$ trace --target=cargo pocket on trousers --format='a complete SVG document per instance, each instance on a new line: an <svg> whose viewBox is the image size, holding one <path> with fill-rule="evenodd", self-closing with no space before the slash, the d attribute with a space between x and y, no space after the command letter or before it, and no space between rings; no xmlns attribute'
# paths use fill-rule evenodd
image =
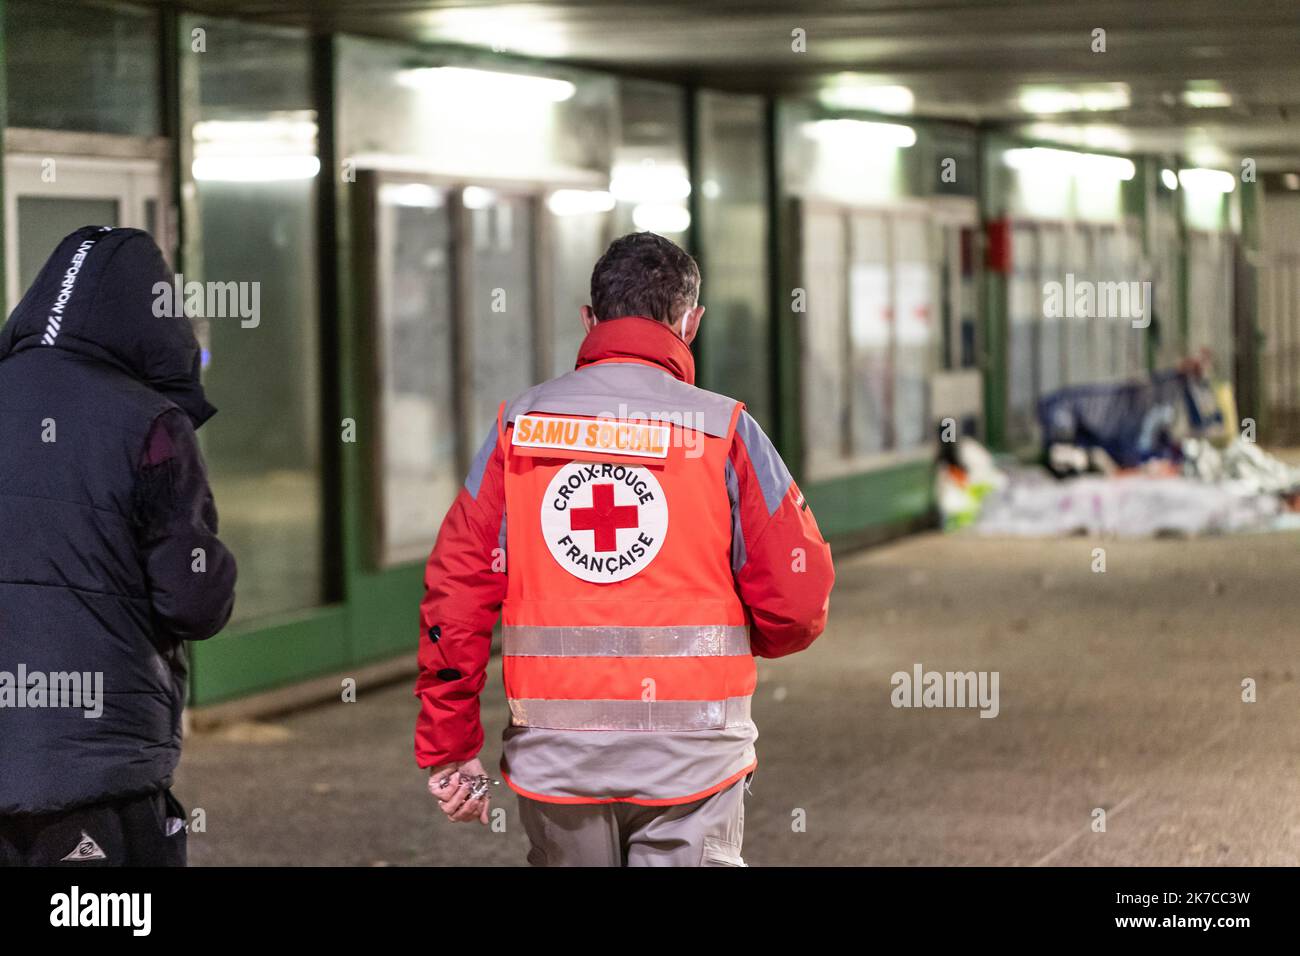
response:
<svg viewBox="0 0 1300 956"><path fill-rule="evenodd" d="M703 844L701 867L742 867L746 866L740 853L740 848L734 844L714 837L704 837Z"/></svg>

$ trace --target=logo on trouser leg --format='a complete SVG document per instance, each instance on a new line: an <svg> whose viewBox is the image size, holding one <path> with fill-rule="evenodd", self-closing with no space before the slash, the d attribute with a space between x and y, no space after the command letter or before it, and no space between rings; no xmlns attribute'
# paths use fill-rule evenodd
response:
<svg viewBox="0 0 1300 956"><path fill-rule="evenodd" d="M561 567L578 578L595 583L610 583L628 579L648 566L662 546L668 523L668 510L662 487L648 468L620 464L572 462L561 468L551 480L542 503L541 525L546 544Z"/></svg>
<svg viewBox="0 0 1300 956"><path fill-rule="evenodd" d="M107 856L95 841L82 829L80 843L59 862L78 862L98 860L106 860Z"/></svg>

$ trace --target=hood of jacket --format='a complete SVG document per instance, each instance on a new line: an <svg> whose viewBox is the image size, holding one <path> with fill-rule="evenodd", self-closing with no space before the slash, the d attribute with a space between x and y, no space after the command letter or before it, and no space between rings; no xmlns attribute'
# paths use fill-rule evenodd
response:
<svg viewBox="0 0 1300 956"><path fill-rule="evenodd" d="M158 284L170 287L174 280L157 245L147 233L137 229L85 226L64 237L0 331L0 362L14 354L33 348L57 348L112 364L175 403L186 412L197 429L217 412L207 401L200 379L201 350L189 319L183 313L156 315L155 302L174 303L175 296L159 297Z"/></svg>

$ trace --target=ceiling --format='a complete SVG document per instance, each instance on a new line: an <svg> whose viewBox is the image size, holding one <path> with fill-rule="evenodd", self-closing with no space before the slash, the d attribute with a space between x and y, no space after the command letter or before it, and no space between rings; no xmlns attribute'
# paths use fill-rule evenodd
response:
<svg viewBox="0 0 1300 956"><path fill-rule="evenodd" d="M193 0L179 4L155 3L273 23L425 42L450 42L724 89L773 93L817 94L829 85L896 85L912 91L915 114L1005 125L1042 138L1125 151L1177 152L1202 163L1234 163L1243 155L1256 159L1261 170L1300 170L1300 3L1295 0L967 0L821 0L645 0L637 3L563 2L496 3L479 0ZM1092 51L1097 28L1105 30L1105 52ZM805 31L806 49L794 51L795 30ZM1189 89L1211 106L1188 105Z"/></svg>

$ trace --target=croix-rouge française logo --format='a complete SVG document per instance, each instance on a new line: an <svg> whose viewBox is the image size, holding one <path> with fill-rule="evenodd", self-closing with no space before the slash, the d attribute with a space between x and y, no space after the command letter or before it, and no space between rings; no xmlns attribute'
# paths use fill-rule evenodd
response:
<svg viewBox="0 0 1300 956"><path fill-rule="evenodd" d="M548 486L541 508L542 533L552 554L563 569L584 580L596 583L611 583L627 579L643 570L659 552L667 529L668 511L662 488L650 469L622 464L570 462L558 471Z"/></svg>

